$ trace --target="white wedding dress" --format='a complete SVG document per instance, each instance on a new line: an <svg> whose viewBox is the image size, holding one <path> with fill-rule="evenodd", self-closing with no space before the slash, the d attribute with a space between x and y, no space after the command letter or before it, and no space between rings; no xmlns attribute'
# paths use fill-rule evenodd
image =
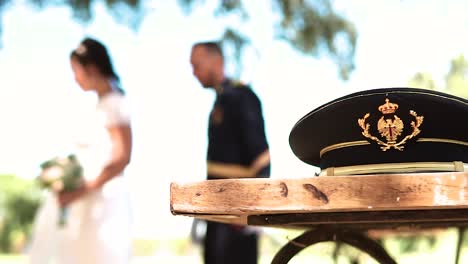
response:
<svg viewBox="0 0 468 264"><path fill-rule="evenodd" d="M57 203L56 198L53 194L49 194L38 211L34 224L32 242L29 251L29 259L31 264L44 264L48 263L65 264L129 264L131 256L131 215L129 194L125 178L120 174L108 182L98 191L72 203L69 207L66 225L61 228L57 226L57 222L59 209ZM86 129L77 145L76 154L84 169L84 175L87 181L97 176L110 157L111 142L106 128L130 123L130 118L125 104L124 96L116 92L112 92L99 100L96 109L91 116L86 118Z"/></svg>

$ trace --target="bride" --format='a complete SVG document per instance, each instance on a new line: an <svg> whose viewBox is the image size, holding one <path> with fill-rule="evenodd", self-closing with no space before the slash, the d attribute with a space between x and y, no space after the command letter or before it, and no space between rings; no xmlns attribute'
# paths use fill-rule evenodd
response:
<svg viewBox="0 0 468 264"><path fill-rule="evenodd" d="M32 242L29 254L30 263L35 264L49 263L80 264L125 264L130 262L131 252L131 225L129 195L123 172L130 160L132 145L132 137L129 114L125 106L125 95L118 82L119 79L113 68L110 57L105 46L97 40L86 38L80 44L70 55L71 66L77 83L85 91L93 91L98 97L96 108L91 118L86 120L86 128L91 136L85 143L80 144L76 154L84 169L84 177L86 181L83 188L72 192L62 193L57 196L50 194L40 208L35 219ZM68 208L67 222L64 227L58 227L57 220L60 205Z"/></svg>

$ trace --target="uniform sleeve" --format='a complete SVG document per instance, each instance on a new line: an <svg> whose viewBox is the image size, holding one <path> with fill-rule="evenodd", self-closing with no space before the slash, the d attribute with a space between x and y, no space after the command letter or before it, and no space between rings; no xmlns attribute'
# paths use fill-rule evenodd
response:
<svg viewBox="0 0 468 264"><path fill-rule="evenodd" d="M240 105L240 121L241 133L247 152L246 154L252 162L261 154L268 149L268 145L267 140L265 134L264 121L263 117L261 104L257 96L253 92L249 91L245 91L242 97ZM264 174L263 172L260 174Z"/></svg>
<svg viewBox="0 0 468 264"><path fill-rule="evenodd" d="M126 125L130 124L130 115L127 103L124 96L119 94L115 94L108 97L102 102L101 107L102 113L103 111L104 125L108 128L122 125Z"/></svg>

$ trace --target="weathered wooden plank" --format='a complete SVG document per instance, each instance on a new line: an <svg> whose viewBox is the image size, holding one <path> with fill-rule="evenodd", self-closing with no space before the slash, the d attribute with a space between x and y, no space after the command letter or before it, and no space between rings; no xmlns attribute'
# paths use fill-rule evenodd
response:
<svg viewBox="0 0 468 264"><path fill-rule="evenodd" d="M251 215L300 213L399 210L449 209L468 208L468 172L454 172L452 173L435 173L349 176L318 177L299 179L241 179L215 180L193 183L179 184L175 183L171 184L171 211L175 214L232 215Z"/></svg>
<svg viewBox="0 0 468 264"><path fill-rule="evenodd" d="M189 217L193 217L199 219L211 221L224 223L229 224L243 225L247 225L247 215L215 215L195 214L181 214L181 215Z"/></svg>

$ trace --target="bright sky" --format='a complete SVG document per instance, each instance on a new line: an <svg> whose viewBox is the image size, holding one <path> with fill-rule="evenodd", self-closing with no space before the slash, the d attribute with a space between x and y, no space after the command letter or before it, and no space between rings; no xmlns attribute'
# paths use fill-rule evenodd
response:
<svg viewBox="0 0 468 264"><path fill-rule="evenodd" d="M215 1L208 1L207 8L199 8L189 17L184 16L174 1L155 1L137 33L116 23L99 5L96 9L96 19L87 26L74 23L67 8L51 8L38 12L21 4L14 6L7 11L3 19L3 47L0 51L0 122L3 126L0 139L0 173L13 173L25 177L34 177L40 162L68 149L74 118L91 106L94 98L82 92L74 82L69 65L68 56L86 34L98 38L108 46L132 107L134 135L134 156L126 174L130 179L135 208L136 236L162 237L187 234L190 222L189 218L172 216L169 211L169 183L174 182L203 180L205 176L206 135L208 115L214 96L213 92L202 89L192 75L189 60L190 47L195 41L216 39L222 34L224 23L233 22L228 19L221 21L213 19L211 6ZM242 78L251 83L263 103L267 133L272 155L272 178L311 177L316 169L299 161L292 153L288 144L289 132L296 121L319 105L340 96L360 90L384 87L404 86L416 71L428 71L441 81L448 68L450 59L460 54L468 54L468 18L466 14L468 2L461 0L440 1L392 0L334 1L336 7L356 24L359 34L356 57L356 69L347 83L339 80L336 67L325 57L318 59L304 56L290 48L288 44L273 39L273 22L275 17L271 10L270 1L244 1L253 16L252 22L242 26L243 31L250 35L259 55L251 52ZM169 221L180 228L168 228L160 223Z"/></svg>

